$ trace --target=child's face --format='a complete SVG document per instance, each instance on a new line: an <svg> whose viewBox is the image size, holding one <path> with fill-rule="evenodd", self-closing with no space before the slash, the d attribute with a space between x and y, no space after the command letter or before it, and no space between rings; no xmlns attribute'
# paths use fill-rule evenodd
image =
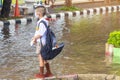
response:
<svg viewBox="0 0 120 80"><path fill-rule="evenodd" d="M36 17L40 18L38 17L40 17L40 13L37 8L35 11L36 15Z"/></svg>
<svg viewBox="0 0 120 80"><path fill-rule="evenodd" d="M41 18L42 16L43 18L44 8L37 8L35 11L37 17Z"/></svg>

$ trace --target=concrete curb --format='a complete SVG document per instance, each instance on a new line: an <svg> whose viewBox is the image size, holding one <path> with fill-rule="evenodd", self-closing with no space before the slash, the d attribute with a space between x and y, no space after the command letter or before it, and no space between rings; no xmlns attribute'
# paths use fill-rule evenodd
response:
<svg viewBox="0 0 120 80"><path fill-rule="evenodd" d="M53 79L57 80L55 79L59 80L57 79L64 80L120 80L120 76L108 74L75 74L71 75L66 75L60 76L56 76L45 78L45 80L55 80ZM40 79L29 79L32 80L42 80Z"/></svg>
<svg viewBox="0 0 120 80"><path fill-rule="evenodd" d="M33 17L30 17L26 18L15 19L4 21L0 21L0 26L9 25L13 25L17 24L28 23L33 21Z"/></svg>
<svg viewBox="0 0 120 80"><path fill-rule="evenodd" d="M84 9L81 11L76 11L72 12L68 11L67 12L59 13L51 14L46 17L51 18L60 18L63 17L61 18L66 17L71 17L69 16L73 17L77 16L81 16L85 17L91 15L98 15L102 14L115 12L120 11L120 5L115 5L117 6L110 6L100 7L94 8Z"/></svg>
<svg viewBox="0 0 120 80"><path fill-rule="evenodd" d="M51 14L46 16L48 18L53 18L54 19L59 18L70 17L81 16L85 17L91 15L98 15L107 13L118 12L120 11L120 5L115 5L117 6L111 6L99 7L95 8L83 9L82 11L78 11L70 12L70 11L58 13ZM28 17L30 18L24 18L12 20L2 21L0 21L0 26L9 25L19 24L31 22L33 21L33 17Z"/></svg>

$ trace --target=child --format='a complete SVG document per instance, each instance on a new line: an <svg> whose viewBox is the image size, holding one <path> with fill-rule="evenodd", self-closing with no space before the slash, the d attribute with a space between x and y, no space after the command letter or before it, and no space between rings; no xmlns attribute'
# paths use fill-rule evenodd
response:
<svg viewBox="0 0 120 80"><path fill-rule="evenodd" d="M35 45L36 43L36 52L38 55L40 70L41 71L37 74L35 74L35 77L38 78L43 78L53 76L50 69L49 62L48 62L42 58L40 51L41 47L40 43L41 44L42 42L42 45L45 45L46 39L45 40L46 36L46 33L45 35L46 29L46 28L44 24L39 22L42 20L44 20L47 24L48 26L48 22L44 17L46 13L46 8L43 6L39 6L37 7L36 8L36 15L37 15L39 19L37 23L36 31L34 37L33 36L32 40L34 43ZM46 67L46 71L47 71L44 75L44 67ZM41 41L40 39L41 37Z"/></svg>

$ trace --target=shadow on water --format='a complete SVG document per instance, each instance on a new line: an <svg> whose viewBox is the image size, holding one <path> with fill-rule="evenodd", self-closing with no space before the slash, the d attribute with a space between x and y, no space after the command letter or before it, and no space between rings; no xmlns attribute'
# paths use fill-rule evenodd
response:
<svg viewBox="0 0 120 80"><path fill-rule="evenodd" d="M120 65L107 65L103 62L104 58L105 44L109 34L111 31L120 29L120 14L118 13L112 13L110 14L101 15L95 16L87 16L86 18L78 17L78 16L73 18L62 20L64 19L59 19L56 21L51 23L52 27L51 27L55 33L58 40L58 42L64 41L65 43L65 47L61 54L51 61L50 60L52 71L55 75L71 74L84 73L103 73L112 74L117 71L118 75L120 71L119 69ZM34 74L38 72L39 70L39 64L37 58L37 54L35 54L35 46L31 47L29 44L31 38L34 34L36 23L34 20L31 24L17 25L16 26L12 25L8 26L3 26L5 27L1 29L0 36L0 63L0 79L24 80L26 80L34 77Z"/></svg>

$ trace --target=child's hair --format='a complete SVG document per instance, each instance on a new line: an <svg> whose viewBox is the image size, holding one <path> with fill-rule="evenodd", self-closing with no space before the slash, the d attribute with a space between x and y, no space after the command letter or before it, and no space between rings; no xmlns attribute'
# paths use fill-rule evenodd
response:
<svg viewBox="0 0 120 80"><path fill-rule="evenodd" d="M42 13L43 16L46 15L46 8L43 6L37 6L35 9L39 11L41 13Z"/></svg>

